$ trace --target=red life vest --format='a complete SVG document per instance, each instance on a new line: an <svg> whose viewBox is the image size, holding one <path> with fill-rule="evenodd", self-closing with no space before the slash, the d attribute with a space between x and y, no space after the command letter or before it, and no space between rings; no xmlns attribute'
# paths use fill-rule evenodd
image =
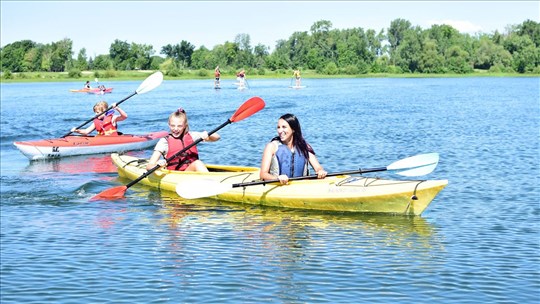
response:
<svg viewBox="0 0 540 304"><path fill-rule="evenodd" d="M109 115L106 115L103 120L97 118L93 120L95 128L99 136L100 135L111 136L111 135L116 136L118 135L117 128L117 127L112 124L113 113Z"/></svg>
<svg viewBox="0 0 540 304"><path fill-rule="evenodd" d="M196 145L195 145L180 155L176 157L167 164L167 169L171 170L184 171L194 161L199 159L198 152ZM181 138L175 138L169 134L166 138L168 145L168 151L166 157L168 159L178 152L182 150L187 146L194 142L192 137L188 132Z"/></svg>

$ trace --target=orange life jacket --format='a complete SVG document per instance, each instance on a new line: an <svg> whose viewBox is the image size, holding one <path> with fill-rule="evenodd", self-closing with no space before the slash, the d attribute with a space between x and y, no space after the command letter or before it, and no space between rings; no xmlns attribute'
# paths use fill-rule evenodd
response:
<svg viewBox="0 0 540 304"><path fill-rule="evenodd" d="M102 120L98 118L94 119L94 125L98 135L111 136L115 136L119 135L117 131L117 127L112 124L112 119L114 114L108 114L110 115L106 115L103 120Z"/></svg>

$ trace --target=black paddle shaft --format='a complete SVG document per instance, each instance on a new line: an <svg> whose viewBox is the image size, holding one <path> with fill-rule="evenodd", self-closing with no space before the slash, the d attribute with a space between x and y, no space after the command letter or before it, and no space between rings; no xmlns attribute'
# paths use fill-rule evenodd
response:
<svg viewBox="0 0 540 304"><path fill-rule="evenodd" d="M96 115L92 118L88 120L79 126L74 129L79 129L108 111L112 109L112 106L109 106L105 111ZM117 101L116 106L120 105L122 103L135 95L139 94L135 91L135 92L118 102ZM62 138L63 138L70 135L73 132L71 131L62 136Z"/></svg>
<svg viewBox="0 0 540 304"><path fill-rule="evenodd" d="M170 157L166 159L167 163L189 150L192 147L204 140L200 138L195 141L176 153ZM132 181L125 186L128 188L132 186L148 176L160 168L162 166L156 165L138 178ZM208 137L209 136L211 135L232 122L230 119L215 129L208 133Z"/></svg>
<svg viewBox="0 0 540 304"><path fill-rule="evenodd" d="M346 175L359 174L375 172L387 171L387 167L381 167L379 168L363 169L333 173L326 174L329 176L335 176ZM275 180L258 181L242 183L233 184L232 186L233 188L240 187L256 185L263 185L265 184L279 182L279 179L273 179ZM319 176L315 175L310 175L306 176L295 177L289 178L289 181L298 180L315 179Z"/></svg>

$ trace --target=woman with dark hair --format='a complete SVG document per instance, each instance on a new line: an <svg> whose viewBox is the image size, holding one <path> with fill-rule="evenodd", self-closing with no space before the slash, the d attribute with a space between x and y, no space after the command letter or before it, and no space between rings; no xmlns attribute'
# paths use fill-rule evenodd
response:
<svg viewBox="0 0 540 304"><path fill-rule="evenodd" d="M300 124L296 116L292 114L285 114L279 118L277 126L278 136L274 137L266 146L264 150L261 165L260 178L266 180L279 179L282 184L287 184L290 177L304 176L309 175L308 164L311 165L317 174L318 178L324 178L327 174L318 161L314 151L311 146L307 143L303 137Z"/></svg>

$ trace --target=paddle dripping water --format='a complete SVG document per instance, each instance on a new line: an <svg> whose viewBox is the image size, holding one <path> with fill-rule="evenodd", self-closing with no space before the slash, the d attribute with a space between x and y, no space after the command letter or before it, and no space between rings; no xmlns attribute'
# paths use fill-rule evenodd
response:
<svg viewBox="0 0 540 304"><path fill-rule="evenodd" d="M265 105L264 101L259 97L253 97L243 103L229 119L221 125L208 133L208 136L218 131L229 124L240 121L247 118L263 109ZM106 190L91 198L91 200L116 199L123 197L128 188L134 185L160 168L161 166L157 165L136 179L126 185L113 188ZM166 159L167 163L174 159L194 146L202 141L204 139L200 138L191 144L185 147L170 157Z"/></svg>

